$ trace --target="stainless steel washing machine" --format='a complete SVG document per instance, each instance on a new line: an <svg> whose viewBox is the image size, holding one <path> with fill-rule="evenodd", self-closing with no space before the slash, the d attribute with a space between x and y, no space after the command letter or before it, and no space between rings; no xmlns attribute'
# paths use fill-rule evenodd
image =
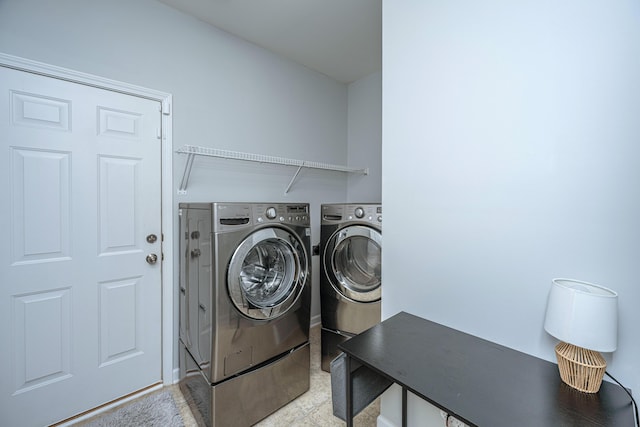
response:
<svg viewBox="0 0 640 427"><path fill-rule="evenodd" d="M321 333L322 369L328 372L330 363L339 353L338 344L380 322L381 318L381 266L382 244L382 206L378 204L322 204L321 209L321 230L320 234L321 260L320 286L321 302Z"/></svg>
<svg viewBox="0 0 640 427"><path fill-rule="evenodd" d="M309 332L311 297L309 205L304 203L188 203L179 205L180 231L180 386L201 426L250 426L308 390L310 377Z"/></svg>

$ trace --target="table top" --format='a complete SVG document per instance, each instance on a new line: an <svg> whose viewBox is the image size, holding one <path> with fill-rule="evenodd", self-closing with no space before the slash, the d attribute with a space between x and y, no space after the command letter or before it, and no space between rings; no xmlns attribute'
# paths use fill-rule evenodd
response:
<svg viewBox="0 0 640 427"><path fill-rule="evenodd" d="M568 386L561 381L557 364L535 357L427 320L402 312L337 346L346 354L411 391L418 396L471 426L492 427L575 427L598 426L614 427L635 426L630 397L617 385L604 381L598 393L583 393Z"/></svg>

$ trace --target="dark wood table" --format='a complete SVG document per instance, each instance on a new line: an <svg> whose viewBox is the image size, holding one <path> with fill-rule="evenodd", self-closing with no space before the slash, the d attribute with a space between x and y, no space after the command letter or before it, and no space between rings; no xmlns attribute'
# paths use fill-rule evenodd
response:
<svg viewBox="0 0 640 427"><path fill-rule="evenodd" d="M562 383L556 364L441 325L407 313L401 312L338 346L347 356L346 365L347 426L353 426L352 381L350 365L353 360L402 386L403 427L407 422L407 390L471 426L490 427L585 427L589 426L616 427L634 427L634 418L630 397L617 385L603 381L599 393L591 394L578 391Z"/></svg>

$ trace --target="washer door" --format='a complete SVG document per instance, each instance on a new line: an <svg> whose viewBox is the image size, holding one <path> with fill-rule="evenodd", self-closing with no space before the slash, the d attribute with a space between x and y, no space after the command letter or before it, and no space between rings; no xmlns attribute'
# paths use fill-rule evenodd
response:
<svg viewBox="0 0 640 427"><path fill-rule="evenodd" d="M338 230L331 236L325 248L324 259L325 272L335 290L347 298L359 302L373 302L381 299L381 266L382 234L377 230L363 225L353 225Z"/></svg>
<svg viewBox="0 0 640 427"><path fill-rule="evenodd" d="M294 304L301 294L306 281L308 268L306 252L300 240L293 234L283 229L277 228L266 228L256 231L243 240L234 253L230 262L227 275L227 280L229 295L236 308L244 315L253 319L265 320L276 318L287 312Z"/></svg>

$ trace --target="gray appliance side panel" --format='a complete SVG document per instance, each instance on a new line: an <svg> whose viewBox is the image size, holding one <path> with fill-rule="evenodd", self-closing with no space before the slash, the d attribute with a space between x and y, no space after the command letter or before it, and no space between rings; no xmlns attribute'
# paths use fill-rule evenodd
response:
<svg viewBox="0 0 640 427"><path fill-rule="evenodd" d="M210 303L212 291L212 262L213 258L211 240L211 204L180 204L180 227L180 326L181 338L190 354L201 367L205 367L210 364L211 342L211 319L214 314Z"/></svg>
<svg viewBox="0 0 640 427"><path fill-rule="evenodd" d="M179 339L186 344L189 344L189 339L187 329L188 318L187 313L187 309L188 305L187 300L187 270L186 272L187 259L186 254L188 250L188 239L186 229L186 224L187 220L186 209L179 208L179 227L178 238L179 250L178 254L179 258L179 291L178 295L179 301Z"/></svg>
<svg viewBox="0 0 640 427"><path fill-rule="evenodd" d="M212 389L211 385L205 377L197 364L182 342L179 342L179 388L187 403L198 427L210 427L212 422L211 404L212 400Z"/></svg>

